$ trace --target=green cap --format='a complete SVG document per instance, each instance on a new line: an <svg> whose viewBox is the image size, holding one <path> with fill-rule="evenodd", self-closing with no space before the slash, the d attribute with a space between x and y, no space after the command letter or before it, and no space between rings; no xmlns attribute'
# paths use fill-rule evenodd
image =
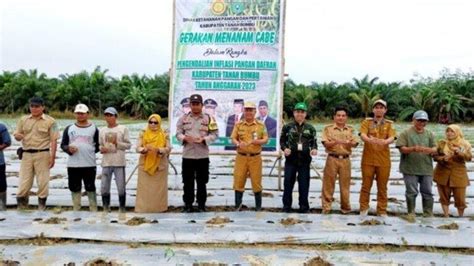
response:
<svg viewBox="0 0 474 266"><path fill-rule="evenodd" d="M294 108L294 110L300 110L307 111L307 106L304 102L300 102L296 104Z"/></svg>

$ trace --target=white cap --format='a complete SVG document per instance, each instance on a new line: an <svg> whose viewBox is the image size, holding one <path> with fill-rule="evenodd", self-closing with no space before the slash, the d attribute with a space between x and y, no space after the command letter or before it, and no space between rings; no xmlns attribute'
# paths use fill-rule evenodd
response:
<svg viewBox="0 0 474 266"><path fill-rule="evenodd" d="M377 100L373 103L372 107L374 107L378 104L380 104L384 106L386 108L387 108L387 104L386 101L382 100L383 99L379 99Z"/></svg>
<svg viewBox="0 0 474 266"><path fill-rule="evenodd" d="M87 113L89 112L89 108L84 104L77 104L74 110L74 113Z"/></svg>

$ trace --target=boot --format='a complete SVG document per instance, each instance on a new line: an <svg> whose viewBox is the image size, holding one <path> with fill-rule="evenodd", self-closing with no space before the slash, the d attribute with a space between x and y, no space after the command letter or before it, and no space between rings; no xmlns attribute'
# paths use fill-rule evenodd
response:
<svg viewBox="0 0 474 266"><path fill-rule="evenodd" d="M433 215L433 206L434 202L433 199L424 199L422 200L423 210L423 216L426 217L432 217Z"/></svg>
<svg viewBox="0 0 474 266"><path fill-rule="evenodd" d="M47 198L38 198L38 210L41 211L45 211L46 209L46 204Z"/></svg>
<svg viewBox="0 0 474 266"><path fill-rule="evenodd" d="M97 201L96 192L87 192L88 196L89 204L89 210L92 212L97 212Z"/></svg>
<svg viewBox="0 0 474 266"><path fill-rule="evenodd" d="M110 208L110 194L105 194L103 195L102 196L102 201L103 207L103 211L107 213L111 211Z"/></svg>
<svg viewBox="0 0 474 266"><path fill-rule="evenodd" d="M407 195L406 199L407 207L407 211L408 215L411 215L416 216L416 211L415 213L416 205L416 198L414 197L408 197Z"/></svg>
<svg viewBox="0 0 474 266"><path fill-rule="evenodd" d="M442 209L443 211L444 217L449 217L449 205L442 205Z"/></svg>
<svg viewBox="0 0 474 266"><path fill-rule="evenodd" d="M72 199L73 203L73 210L76 211L80 211L81 207L81 192L71 192Z"/></svg>
<svg viewBox="0 0 474 266"><path fill-rule="evenodd" d="M260 211L261 210L262 198L262 193L260 192L254 193L255 195L255 209L256 211Z"/></svg>
<svg viewBox="0 0 474 266"><path fill-rule="evenodd" d="M6 211L7 207L7 204L6 191L2 192L0 192L0 211Z"/></svg>
<svg viewBox="0 0 474 266"><path fill-rule="evenodd" d="M28 207L28 197L17 197L17 209L20 210L26 210Z"/></svg>
<svg viewBox="0 0 474 266"><path fill-rule="evenodd" d="M458 211L458 215L459 217L463 217L464 213L464 208L459 208L457 209Z"/></svg>
<svg viewBox="0 0 474 266"><path fill-rule="evenodd" d="M126 195L119 195L119 212L121 213L125 213L126 211Z"/></svg>
<svg viewBox="0 0 474 266"><path fill-rule="evenodd" d="M240 209L242 204L243 192L237 191L235 191L235 207L236 209Z"/></svg>

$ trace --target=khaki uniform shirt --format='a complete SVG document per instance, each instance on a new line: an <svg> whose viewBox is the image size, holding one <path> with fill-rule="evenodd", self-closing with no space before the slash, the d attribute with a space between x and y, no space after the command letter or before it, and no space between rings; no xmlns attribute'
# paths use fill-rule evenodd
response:
<svg viewBox="0 0 474 266"><path fill-rule="evenodd" d="M254 120L253 122L249 123L242 119L234 128L231 135L231 138L236 140L240 142L244 142L248 144L255 139L260 139L268 137L267 131L264 123L260 122L262 121ZM237 148L237 152L243 153L254 154L262 152L262 145L249 144L244 147L245 148L239 147Z"/></svg>
<svg viewBox="0 0 474 266"><path fill-rule="evenodd" d="M191 113L183 115L178 121L177 124L177 131L176 136L178 140L182 142L184 146L183 151L183 158L190 159L203 159L209 157L209 145L216 139L218 135L218 131L217 124L214 118L206 114L202 113L198 115L194 115ZM190 143L184 142L185 136L200 137L204 138L205 141L201 143Z"/></svg>
<svg viewBox="0 0 474 266"><path fill-rule="evenodd" d="M462 152L453 156L453 159L449 161L438 161L433 174L433 181L441 185L452 187L465 187L470 185L470 183L467 172L466 163L467 162L472 160L472 154L471 150L466 150ZM437 149L439 154L444 155L442 151L443 151L444 145L446 144L440 141L437 145ZM436 155L434 159L437 159Z"/></svg>
<svg viewBox="0 0 474 266"><path fill-rule="evenodd" d="M387 167L391 166L390 154L390 150L388 145L378 145L365 142L364 141L364 145L362 159L362 164L376 166L382 166ZM365 134L369 137L373 137L381 139L387 139L391 137L396 137L396 133L393 125L393 121L388 120L384 119L377 123L371 118L366 118L361 124L360 133Z"/></svg>
<svg viewBox="0 0 474 266"><path fill-rule="evenodd" d="M14 135L19 133L24 135L22 142L22 146L24 150L33 149L46 149L50 148L50 141L59 138L59 133L56 122L50 115L44 114L38 119L34 118L31 114L22 117L17 123L16 129Z"/></svg>
<svg viewBox="0 0 474 266"><path fill-rule="evenodd" d="M342 141L357 141L357 139L354 135L354 130L352 126L346 125L341 129L335 124L325 126L322 135L322 142L339 140ZM352 151L352 146L338 144L326 149L326 153L330 154L343 155L350 155Z"/></svg>

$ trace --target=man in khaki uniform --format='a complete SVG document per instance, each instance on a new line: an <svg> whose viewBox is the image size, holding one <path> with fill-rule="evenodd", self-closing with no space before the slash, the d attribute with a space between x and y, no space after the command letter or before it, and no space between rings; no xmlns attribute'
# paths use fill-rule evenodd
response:
<svg viewBox="0 0 474 266"><path fill-rule="evenodd" d="M374 178L377 183L377 215L387 217L386 207L387 209L387 185L390 174L391 164L389 145L394 142L396 134L393 124L393 122L384 118L387 108L387 103L382 100L376 100L373 105L374 118L367 118L361 123L360 136L364 144L361 164L362 176L362 185L359 202L361 215L367 215L369 207L370 197L370 192Z"/></svg>
<svg viewBox="0 0 474 266"><path fill-rule="evenodd" d="M250 176L252 187L255 197L255 203L257 211L261 210L262 194L262 159L261 157L262 145L266 144L268 140L268 136L265 125L260 121L256 120L256 104L251 102L246 102L244 106L244 120L241 120L234 128L231 135L232 142L236 145L237 149L234 172L234 183L233 187L235 191L235 204L236 208L240 207L242 203L243 192L245 191L245 185L248 174Z"/></svg>
<svg viewBox="0 0 474 266"><path fill-rule="evenodd" d="M55 120L48 115L44 114L44 102L42 98L38 97L33 97L30 101L30 114L22 117L18 122L14 134L15 139L22 142L23 152L23 157L21 163L19 176L20 180L17 196L17 202L19 210L28 207L29 192L32 186L34 177L36 174L38 189L38 206L39 210L44 210L46 206L46 201L48 194L48 187L50 176L50 168L54 167L57 145L57 140L59 136L57 126Z"/></svg>
<svg viewBox="0 0 474 266"><path fill-rule="evenodd" d="M351 211L350 200L351 163L350 158L353 147L357 147L358 143L354 135L354 130L351 126L346 124L348 116L348 110L344 107L336 107L334 115L334 123L325 127L322 136L322 142L326 149L327 157L326 164L324 170L323 182L321 199L322 199L322 209L323 214L328 214L331 210L331 205L332 204L336 178L338 175L340 191L341 211L344 215Z"/></svg>

